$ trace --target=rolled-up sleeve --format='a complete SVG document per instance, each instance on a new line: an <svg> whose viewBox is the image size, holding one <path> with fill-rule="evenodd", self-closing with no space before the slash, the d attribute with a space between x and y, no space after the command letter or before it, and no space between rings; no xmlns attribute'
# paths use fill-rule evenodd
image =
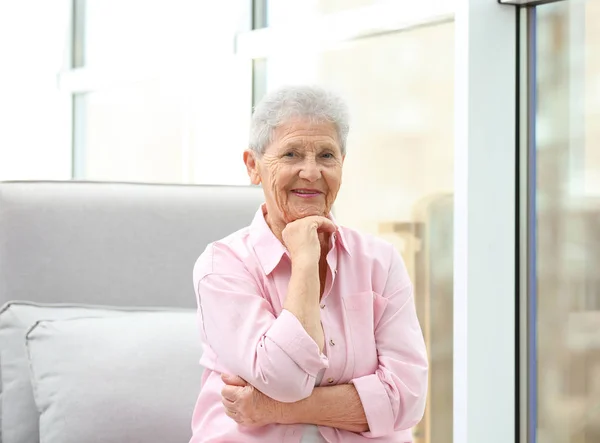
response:
<svg viewBox="0 0 600 443"><path fill-rule="evenodd" d="M201 332L205 342L216 354L220 365L232 373L241 377L268 396L280 402L294 402L310 396L314 387L316 376L321 369L328 367L328 361L294 315L284 309L277 318L269 302L262 296L255 279L236 256L223 248L210 245L198 260L194 269L194 279L197 297Z"/></svg>
<svg viewBox="0 0 600 443"><path fill-rule="evenodd" d="M323 354L321 354L315 341L310 337L297 318L287 310L283 310L272 326L266 334L266 338L271 341L276 345L306 373L315 378L320 370L328 366L327 359Z"/></svg>
<svg viewBox="0 0 600 443"><path fill-rule="evenodd" d="M361 435L370 438L381 437L395 432L412 428L422 420L425 408L427 393L428 369L427 353L421 328L417 317L413 294L413 288L399 254L394 249L384 296L388 302L382 317L375 330L375 335L379 364L375 373L352 380L361 400L369 426L369 431Z"/></svg>

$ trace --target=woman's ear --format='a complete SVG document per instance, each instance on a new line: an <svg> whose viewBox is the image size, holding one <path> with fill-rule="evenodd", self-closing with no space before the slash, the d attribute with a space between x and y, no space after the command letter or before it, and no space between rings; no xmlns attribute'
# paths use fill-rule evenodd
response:
<svg viewBox="0 0 600 443"><path fill-rule="evenodd" d="M253 185L259 185L261 182L258 160L256 154L253 150L248 149L244 151L243 158L244 162L246 166L247 172Z"/></svg>

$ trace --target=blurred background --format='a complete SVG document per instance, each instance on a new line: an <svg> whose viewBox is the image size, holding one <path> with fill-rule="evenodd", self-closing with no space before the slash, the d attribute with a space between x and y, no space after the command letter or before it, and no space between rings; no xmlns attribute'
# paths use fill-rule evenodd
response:
<svg viewBox="0 0 600 443"><path fill-rule="evenodd" d="M600 275L597 271L600 265L600 0L584 2L560 2L537 7L537 66L536 81L537 95L535 147L536 151L536 249L531 278L537 286L534 309L530 321L536 326L537 382L537 408L533 412L537 422L537 437L539 442L582 443L600 442Z"/></svg>
<svg viewBox="0 0 600 443"><path fill-rule="evenodd" d="M425 334L431 363L429 402L424 421L413 431L417 443L447 443L452 441L453 197L454 157L454 26L452 1L298 0L29 0L25 2L0 0L0 180L75 180L248 185L241 153L246 147L251 107L273 88L289 83L319 83L339 91L350 103L352 122L342 189L334 208L339 222L388 239L401 251L415 284L419 314ZM529 407L537 441L545 443L600 443L600 272L600 71L600 0L551 2L531 10L523 44L531 47L528 85L536 90L530 138L532 186L521 182L521 192L530 197L534 242L528 256L528 325L532 353L526 362L533 394Z"/></svg>

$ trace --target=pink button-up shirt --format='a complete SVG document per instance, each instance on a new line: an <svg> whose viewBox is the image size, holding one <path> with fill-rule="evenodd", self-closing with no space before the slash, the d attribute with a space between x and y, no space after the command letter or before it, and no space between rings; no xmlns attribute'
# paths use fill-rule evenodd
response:
<svg viewBox="0 0 600 443"><path fill-rule="evenodd" d="M426 399L428 362L423 336L416 314L412 285L401 257L392 245L380 239L340 226L327 256L328 272L321 304L321 319L325 336L325 352L321 355L317 345L294 315L283 308L291 273L291 263L286 250L265 222L263 208L259 210L250 226L208 246L195 265L193 277L197 296L200 331L204 350L200 363L205 368L202 386L193 415L193 443L226 442L299 442L308 425L269 425L258 428L242 427L226 415L221 401L222 373L238 375L268 396L282 402L298 401L311 395L318 373L325 368L320 386L352 383L359 394L369 426L369 432L359 434L320 425L319 432L329 442L412 442L411 428L423 417Z"/></svg>

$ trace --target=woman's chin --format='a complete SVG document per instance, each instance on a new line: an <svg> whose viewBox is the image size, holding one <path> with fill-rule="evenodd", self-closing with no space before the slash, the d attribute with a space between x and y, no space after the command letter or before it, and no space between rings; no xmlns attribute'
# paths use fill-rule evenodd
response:
<svg viewBox="0 0 600 443"><path fill-rule="evenodd" d="M307 207L295 208L291 208L287 215L286 219L289 220L288 223L292 222L292 221L311 216L327 216L328 212L325 208L321 207L311 207L305 206Z"/></svg>

